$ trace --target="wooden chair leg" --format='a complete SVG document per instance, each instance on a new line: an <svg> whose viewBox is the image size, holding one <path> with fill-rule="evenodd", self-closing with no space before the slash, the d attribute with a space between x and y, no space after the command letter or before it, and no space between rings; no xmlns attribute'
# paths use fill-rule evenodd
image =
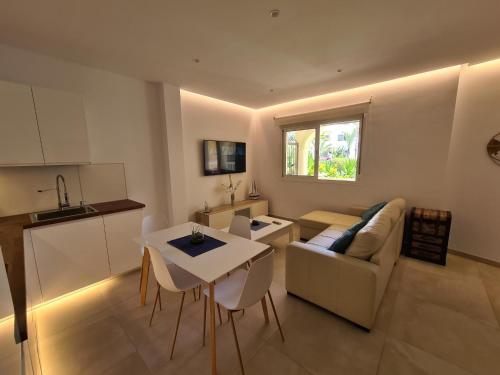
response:
<svg viewBox="0 0 500 375"><path fill-rule="evenodd" d="M222 326L222 321L221 314L220 305L217 303L218 314L220 326Z"/></svg>
<svg viewBox="0 0 500 375"><path fill-rule="evenodd" d="M265 323L268 324L269 322L269 318L267 306L265 295L264 296L261 301L263 313L264 315Z"/></svg>
<svg viewBox="0 0 500 375"><path fill-rule="evenodd" d="M270 291L271 290L268 290L268 294L271 304L274 315L280 332L281 337L283 342L285 341L281 326L279 320L275 307Z"/></svg>
<svg viewBox="0 0 500 375"><path fill-rule="evenodd" d="M151 327L157 303L160 297L160 286L158 283L158 286L155 300L152 312L149 323L150 328Z"/></svg>
<svg viewBox="0 0 500 375"><path fill-rule="evenodd" d="M204 296L204 304L203 321L203 333L202 346L205 346L206 327L206 321L207 303L207 296Z"/></svg>
<svg viewBox="0 0 500 375"><path fill-rule="evenodd" d="M172 359L176 342L177 335L183 306L185 296L185 292L182 292L182 297L178 315L176 327L170 355L170 359Z"/></svg>
<svg viewBox="0 0 500 375"><path fill-rule="evenodd" d="M240 350L236 332L233 316L233 312L231 311L229 311L230 319L232 327L235 343L237 350L239 361L241 371L242 375L244 375L245 374L243 364Z"/></svg>
<svg viewBox="0 0 500 375"><path fill-rule="evenodd" d="M141 292L141 287L143 282L144 272L143 267L141 267L140 273L139 288L139 292Z"/></svg>
<svg viewBox="0 0 500 375"><path fill-rule="evenodd" d="M197 300L195 288L192 289L194 299L195 303Z"/></svg>
<svg viewBox="0 0 500 375"><path fill-rule="evenodd" d="M159 307L160 311L162 311L162 305L161 292L161 288L159 282L158 285L158 292L157 290L158 295Z"/></svg>

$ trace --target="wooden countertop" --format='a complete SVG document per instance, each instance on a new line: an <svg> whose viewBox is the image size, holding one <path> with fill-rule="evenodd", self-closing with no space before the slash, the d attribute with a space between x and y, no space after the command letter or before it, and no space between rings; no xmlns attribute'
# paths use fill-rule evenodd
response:
<svg viewBox="0 0 500 375"><path fill-rule="evenodd" d="M26 299L26 290L24 260L23 231L25 229L76 220L142 208L146 205L130 200L121 200L91 204L97 211L87 214L32 223L29 214L22 214L3 217L0 218L0 246L2 251L14 307L16 334L15 333L16 342L21 342L27 340Z"/></svg>

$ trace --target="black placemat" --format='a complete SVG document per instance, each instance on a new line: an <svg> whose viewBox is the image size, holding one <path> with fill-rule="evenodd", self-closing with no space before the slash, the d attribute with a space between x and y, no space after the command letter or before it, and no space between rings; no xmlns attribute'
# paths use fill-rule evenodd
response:
<svg viewBox="0 0 500 375"><path fill-rule="evenodd" d="M226 243L207 235L204 236L204 240L202 243L196 244L191 243L191 234L183 237L166 242L187 254L191 256L191 257L195 257L204 253L212 250L219 247L226 245Z"/></svg>
<svg viewBox="0 0 500 375"><path fill-rule="evenodd" d="M269 225L270 225L270 223L262 222L264 221L254 220L258 222L258 224L256 225L252 225L251 223L251 230L252 230L256 231L261 229Z"/></svg>

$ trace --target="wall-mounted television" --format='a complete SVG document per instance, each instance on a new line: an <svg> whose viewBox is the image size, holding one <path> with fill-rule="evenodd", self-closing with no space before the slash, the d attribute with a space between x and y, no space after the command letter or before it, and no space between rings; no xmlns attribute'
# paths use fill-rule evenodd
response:
<svg viewBox="0 0 500 375"><path fill-rule="evenodd" d="M246 172L246 143L240 142L221 141L209 140L203 140L204 164L204 176L214 175L238 173Z"/></svg>

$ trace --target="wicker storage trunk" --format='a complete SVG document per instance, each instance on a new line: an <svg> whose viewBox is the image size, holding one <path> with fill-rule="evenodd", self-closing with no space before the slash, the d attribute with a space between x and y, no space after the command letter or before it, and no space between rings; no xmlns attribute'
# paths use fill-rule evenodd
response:
<svg viewBox="0 0 500 375"><path fill-rule="evenodd" d="M406 248L405 253L407 256L443 265L446 265L446 259L451 222L451 212L413 207L411 210L407 230Z"/></svg>

